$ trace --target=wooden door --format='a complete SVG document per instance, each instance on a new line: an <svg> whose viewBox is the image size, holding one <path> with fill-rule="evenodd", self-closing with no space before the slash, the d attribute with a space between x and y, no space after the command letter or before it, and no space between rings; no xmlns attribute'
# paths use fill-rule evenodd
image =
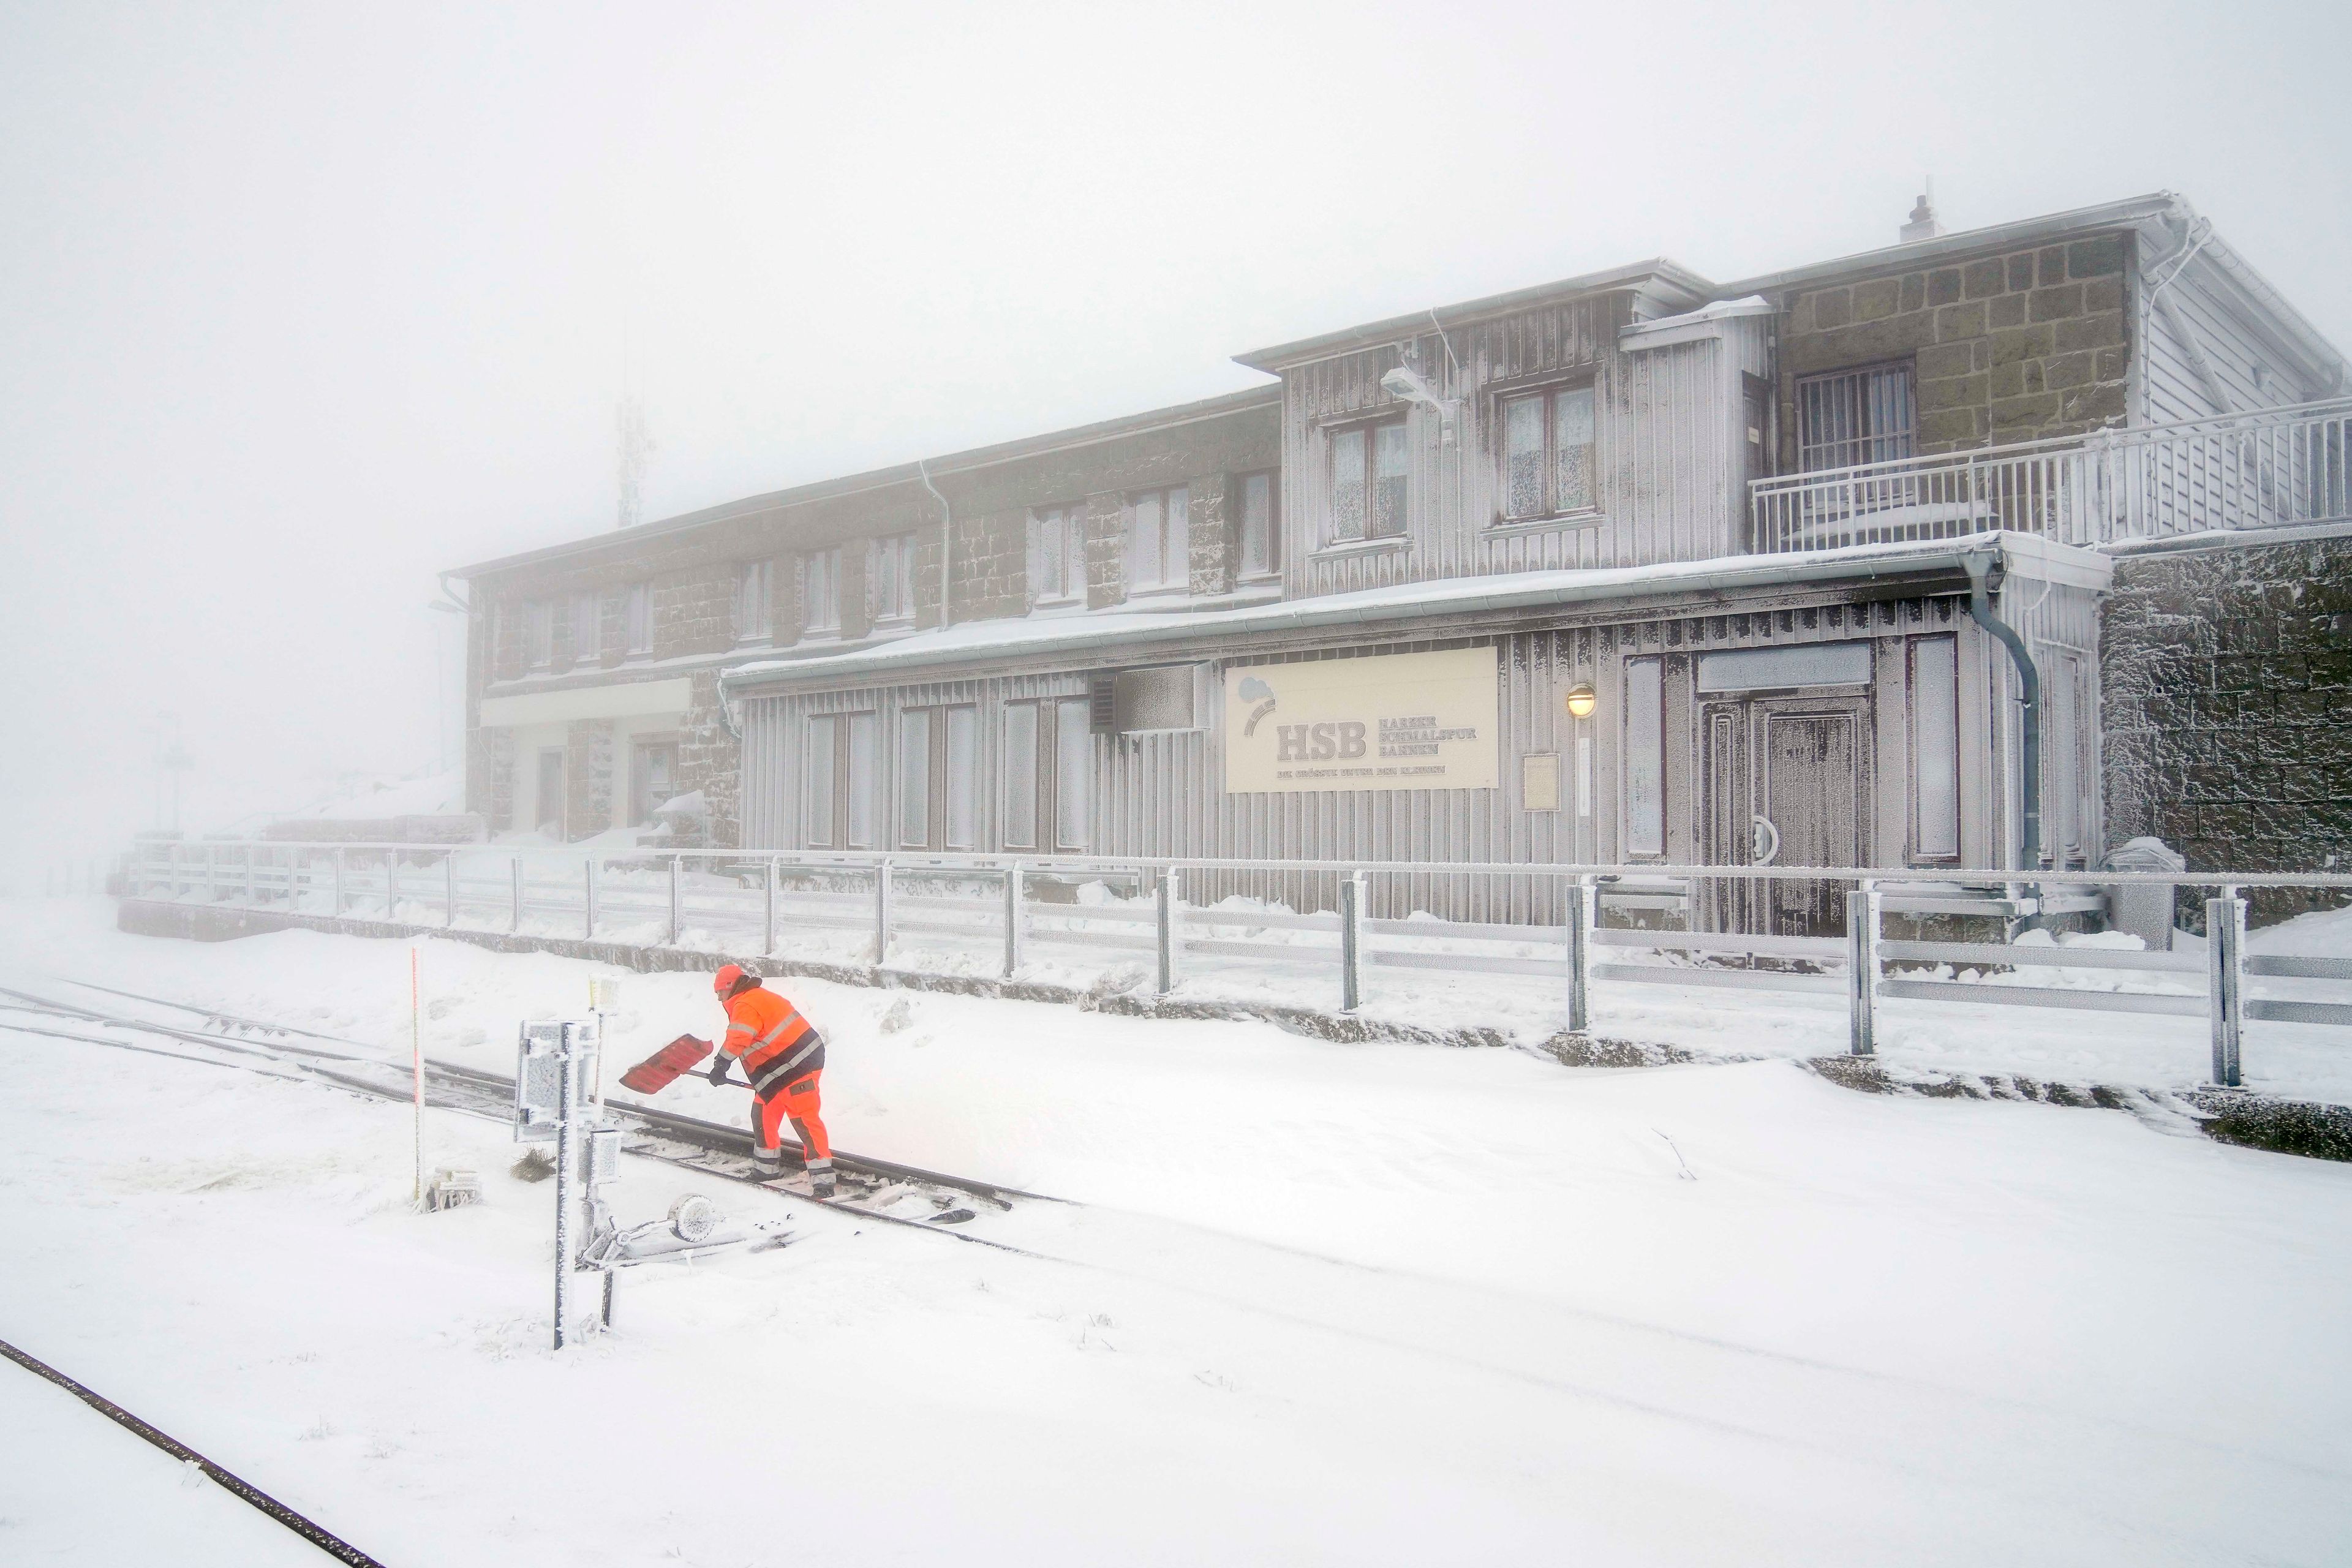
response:
<svg viewBox="0 0 2352 1568"><path fill-rule="evenodd" d="M1724 699L1702 703L1700 849L1706 864L1857 867L1867 864L1870 776L1866 695ZM1702 891L1697 907L1705 929L1788 935L1840 935L1845 931L1843 886L1803 880L1724 879Z"/></svg>

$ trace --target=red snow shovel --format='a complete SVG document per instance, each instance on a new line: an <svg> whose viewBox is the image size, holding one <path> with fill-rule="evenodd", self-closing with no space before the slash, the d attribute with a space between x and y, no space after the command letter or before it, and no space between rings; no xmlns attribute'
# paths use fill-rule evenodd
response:
<svg viewBox="0 0 2352 1568"><path fill-rule="evenodd" d="M619 1080L625 1088L641 1094L656 1093L686 1073L695 1068L713 1049L711 1043L688 1035L681 1035L647 1058L626 1070Z"/></svg>

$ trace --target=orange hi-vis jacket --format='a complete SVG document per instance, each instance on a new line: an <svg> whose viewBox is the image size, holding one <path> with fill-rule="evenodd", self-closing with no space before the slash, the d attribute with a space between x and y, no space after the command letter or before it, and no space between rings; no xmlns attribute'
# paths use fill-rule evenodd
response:
<svg viewBox="0 0 2352 1568"><path fill-rule="evenodd" d="M730 1023L719 1047L726 1055L741 1060L755 1093L764 1099L778 1093L784 1085L822 1068L824 1064L824 1037L784 996L762 987L752 987L723 1002Z"/></svg>

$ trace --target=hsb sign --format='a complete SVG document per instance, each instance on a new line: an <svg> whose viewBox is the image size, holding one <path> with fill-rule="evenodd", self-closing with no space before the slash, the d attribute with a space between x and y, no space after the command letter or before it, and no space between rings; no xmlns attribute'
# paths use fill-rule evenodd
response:
<svg viewBox="0 0 2352 1568"><path fill-rule="evenodd" d="M1232 793L1495 787L1497 769L1497 659L1494 647L1229 668L1225 673L1224 744L1227 790Z"/></svg>

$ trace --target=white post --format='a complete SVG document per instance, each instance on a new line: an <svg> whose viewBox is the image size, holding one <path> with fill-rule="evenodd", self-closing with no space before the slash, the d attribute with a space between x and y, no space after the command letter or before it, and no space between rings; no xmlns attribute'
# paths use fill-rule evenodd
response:
<svg viewBox="0 0 2352 1568"><path fill-rule="evenodd" d="M2245 938L2246 903L2235 887L2223 887L2219 897L2207 900L2209 973L2209 1009L2211 1037L2211 1072L2215 1084L2233 1088L2242 1086L2241 1049L2243 1023L2243 945Z"/></svg>
<svg viewBox="0 0 2352 1568"><path fill-rule="evenodd" d="M457 884L456 850L445 854L445 928L455 929L457 912Z"/></svg>
<svg viewBox="0 0 2352 1568"><path fill-rule="evenodd" d="M577 1108L577 1026L564 1025L558 1057L559 1089L556 1163L555 1273L553 1345L558 1350L564 1348L568 1321L571 1279L573 1263L570 1238L575 1142L572 1128Z"/></svg>
<svg viewBox="0 0 2352 1568"><path fill-rule="evenodd" d="M1012 979L1020 968L1023 961L1022 948L1024 933L1023 900L1024 871L1020 862L1014 859L1005 869L1003 976Z"/></svg>
<svg viewBox="0 0 2352 1568"><path fill-rule="evenodd" d="M892 864L887 856L878 860L876 869L876 931L874 964L877 969L884 966L891 936L892 914Z"/></svg>
<svg viewBox="0 0 2352 1568"><path fill-rule="evenodd" d="M425 1103L421 1050L421 1010L417 951L411 947L412 1050L415 1114L415 1175L412 1202L421 1209L425 1198L424 1168L424 1120Z"/></svg>
<svg viewBox="0 0 2352 1568"><path fill-rule="evenodd" d="M1849 1054L1867 1058L1875 1054L1875 1008L1881 968L1879 950L1882 894L1874 883L1865 882L1863 887L1849 892L1847 901L1850 1016Z"/></svg>
<svg viewBox="0 0 2352 1568"><path fill-rule="evenodd" d="M510 931L519 932L522 917L524 895L524 873L522 858L519 854L510 858Z"/></svg>
<svg viewBox="0 0 2352 1568"><path fill-rule="evenodd" d="M400 851L393 850L386 853L386 918L388 921L398 921Z"/></svg>
<svg viewBox="0 0 2352 1568"><path fill-rule="evenodd" d="M1566 935L1570 973L1570 1000L1568 1026L1570 1032L1582 1034L1590 1029L1591 949L1592 933L1597 924L1597 888L1591 876L1579 876L1571 887Z"/></svg>
<svg viewBox="0 0 2352 1568"><path fill-rule="evenodd" d="M342 847L337 846L333 851L332 916L337 919L342 918L345 908L345 879L346 855ZM250 864L250 850L248 850L248 864Z"/></svg>
<svg viewBox="0 0 2352 1568"><path fill-rule="evenodd" d="M1362 926L1366 883L1362 871L1349 872L1339 883L1340 946L1342 975L1342 1012L1357 1011L1361 1000Z"/></svg>
<svg viewBox="0 0 2352 1568"><path fill-rule="evenodd" d="M667 945L675 946L678 943L680 930L680 886L682 857L673 855L669 861Z"/></svg>
<svg viewBox="0 0 2352 1568"><path fill-rule="evenodd" d="M1157 994L1163 996L1174 990L1178 978L1178 909L1181 900L1181 879L1176 868L1169 868L1160 872L1156 889L1156 927L1158 970Z"/></svg>
<svg viewBox="0 0 2352 1568"><path fill-rule="evenodd" d="M593 941L595 933L596 911L596 896L595 879L596 860L592 857L583 862L583 940Z"/></svg>
<svg viewBox="0 0 2352 1568"><path fill-rule="evenodd" d="M780 875L779 858L772 857L766 862L764 880L763 931L761 952L763 956L773 954L777 942L776 910Z"/></svg>

